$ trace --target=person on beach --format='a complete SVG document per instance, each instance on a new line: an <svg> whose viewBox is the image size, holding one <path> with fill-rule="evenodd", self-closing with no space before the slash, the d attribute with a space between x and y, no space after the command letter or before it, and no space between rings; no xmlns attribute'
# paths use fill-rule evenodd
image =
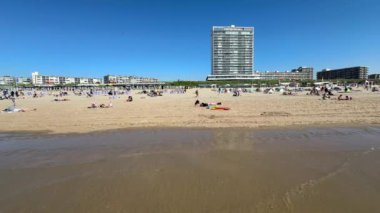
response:
<svg viewBox="0 0 380 213"><path fill-rule="evenodd" d="M70 101L70 99L64 98L62 99L54 99L54 101Z"/></svg>
<svg viewBox="0 0 380 213"><path fill-rule="evenodd" d="M213 103L203 103L205 102L200 103L199 99L198 101L197 99L194 105L195 106L199 105L201 107L206 107L218 105L222 105L222 103L221 102Z"/></svg>
<svg viewBox="0 0 380 213"><path fill-rule="evenodd" d="M128 100L127 98L126 102L132 102L133 100L132 96L128 96Z"/></svg>
<svg viewBox="0 0 380 213"><path fill-rule="evenodd" d="M86 108L92 109L97 108L97 107L96 103L92 102L94 103L90 103L92 104L88 107Z"/></svg>
<svg viewBox="0 0 380 213"><path fill-rule="evenodd" d="M326 100L327 98L330 99L330 96L326 93L324 93L322 97L322 100Z"/></svg>
<svg viewBox="0 0 380 213"><path fill-rule="evenodd" d="M197 89L195 92L196 97L200 96L199 95L199 93Z"/></svg>
<svg viewBox="0 0 380 213"><path fill-rule="evenodd" d="M3 90L3 97L6 98L8 97L8 90Z"/></svg>
<svg viewBox="0 0 380 213"><path fill-rule="evenodd" d="M26 112L33 111L37 111L37 109L36 108L30 109L26 108L22 108L22 110L21 108L19 112Z"/></svg>
<svg viewBox="0 0 380 213"><path fill-rule="evenodd" d="M24 112L35 111L38 109L34 108L33 109L23 108L19 109L12 106L8 107L5 109L1 111L3 112L11 113L18 112Z"/></svg>
<svg viewBox="0 0 380 213"><path fill-rule="evenodd" d="M13 104L13 107L16 108L16 98L13 96L10 97L10 98Z"/></svg>
<svg viewBox="0 0 380 213"><path fill-rule="evenodd" d="M112 102L108 102L110 103L108 105L102 104L99 105L100 108L112 108L113 106Z"/></svg>
<svg viewBox="0 0 380 213"><path fill-rule="evenodd" d="M342 93L340 96L339 94L338 100L341 101L348 100L352 100L352 97L350 96L346 96L344 99Z"/></svg>

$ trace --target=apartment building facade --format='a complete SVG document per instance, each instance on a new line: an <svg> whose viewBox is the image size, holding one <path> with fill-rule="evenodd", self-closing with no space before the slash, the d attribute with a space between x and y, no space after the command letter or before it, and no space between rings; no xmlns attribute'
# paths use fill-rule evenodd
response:
<svg viewBox="0 0 380 213"><path fill-rule="evenodd" d="M235 76L239 76L244 78L252 76L254 65L254 27L238 27L234 25L230 26L215 26L212 28L211 39L211 57L212 71L210 76L208 76L208 80L217 79L218 77L225 76L221 78L238 78Z"/></svg>
<svg viewBox="0 0 380 213"><path fill-rule="evenodd" d="M33 72L32 75L32 84L38 86L44 86L65 85L97 85L102 83L102 80L99 78L94 78L74 77L54 76L41 75L37 72Z"/></svg>
<svg viewBox="0 0 380 213"><path fill-rule="evenodd" d="M159 83L159 79L155 78L144 77L130 76L121 76L111 75L108 75L104 76L104 83L107 84L121 84L119 85L126 84L141 84L148 83L146 84L153 83Z"/></svg>
<svg viewBox="0 0 380 213"><path fill-rule="evenodd" d="M317 73L317 79L320 80L325 80L344 79L367 79L368 77L368 67L360 66L356 66L358 67L353 67L337 69L329 70L330 69L325 69Z"/></svg>

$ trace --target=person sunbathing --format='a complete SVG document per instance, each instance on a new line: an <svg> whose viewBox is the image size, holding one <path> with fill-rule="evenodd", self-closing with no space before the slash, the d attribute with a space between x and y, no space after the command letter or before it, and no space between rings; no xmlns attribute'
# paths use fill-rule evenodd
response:
<svg viewBox="0 0 380 213"><path fill-rule="evenodd" d="M222 103L220 102L216 102L218 103L208 103L208 105L222 105Z"/></svg>
<svg viewBox="0 0 380 213"><path fill-rule="evenodd" d="M347 96L344 98L343 99L343 95L339 95L338 99L339 101L348 100L352 100L352 97L351 96Z"/></svg>
<svg viewBox="0 0 380 213"><path fill-rule="evenodd" d="M35 108L31 109L25 108L23 108L18 111L20 112L24 112L35 111L38 109Z"/></svg>
<svg viewBox="0 0 380 213"><path fill-rule="evenodd" d="M70 101L70 99L64 98L62 99L54 99L54 101Z"/></svg>
<svg viewBox="0 0 380 213"><path fill-rule="evenodd" d="M202 103L204 102L200 103L200 105L198 106L202 107L206 107L210 106L206 103Z"/></svg>
<svg viewBox="0 0 380 213"><path fill-rule="evenodd" d="M4 112L12 113L17 112L24 112L35 111L38 109L34 108L33 109L23 108L19 109L12 106L10 107L8 107L1 111Z"/></svg>
<svg viewBox="0 0 380 213"><path fill-rule="evenodd" d="M95 104L97 103L93 103L88 107L86 108L93 109L99 107Z"/></svg>
<svg viewBox="0 0 380 213"><path fill-rule="evenodd" d="M196 100L195 104L193 105L197 106L199 104L200 107L206 107L218 105L222 105L222 103L221 102L213 103L204 103L203 101L201 104L199 100Z"/></svg>
<svg viewBox="0 0 380 213"><path fill-rule="evenodd" d="M100 108L112 108L113 106L112 102L111 101L108 105L102 104L99 105Z"/></svg>
<svg viewBox="0 0 380 213"><path fill-rule="evenodd" d="M284 90L283 95L287 95L294 96L297 94L290 91L285 91Z"/></svg>

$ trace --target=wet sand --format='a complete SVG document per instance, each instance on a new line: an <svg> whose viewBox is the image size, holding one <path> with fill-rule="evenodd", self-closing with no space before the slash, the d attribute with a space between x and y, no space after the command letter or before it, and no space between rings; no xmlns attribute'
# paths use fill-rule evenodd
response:
<svg viewBox="0 0 380 213"><path fill-rule="evenodd" d="M380 126L358 128L308 128L296 130L284 129L253 130L247 129L147 129L101 132L87 134L65 135L25 134L15 135L0 134L0 212L249 212L379 212L380 188Z"/></svg>

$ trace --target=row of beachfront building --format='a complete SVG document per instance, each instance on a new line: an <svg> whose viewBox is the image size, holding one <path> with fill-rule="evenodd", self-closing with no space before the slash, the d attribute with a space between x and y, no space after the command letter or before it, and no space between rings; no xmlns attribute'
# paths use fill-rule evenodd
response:
<svg viewBox="0 0 380 213"><path fill-rule="evenodd" d="M46 86L69 85L96 85L111 84L115 85L138 84L158 84L160 83L159 79L155 78L144 77L132 76L125 76L107 75L102 78L71 77L59 76L42 75L38 72L33 72L31 77L22 77L4 76L0 76L0 85L23 85Z"/></svg>
<svg viewBox="0 0 380 213"><path fill-rule="evenodd" d="M299 67L299 68L288 71L283 72L275 71L260 72L256 71L249 74L237 74L233 73L229 74L225 74L209 75L207 78L208 81L229 80L292 80L314 80L313 67ZM380 74L374 74L368 75L368 67L360 66L352 67L336 69L325 69L319 72L317 72L316 76L317 80L326 80L349 79L363 79L375 80L380 78Z"/></svg>
<svg viewBox="0 0 380 213"><path fill-rule="evenodd" d="M103 84L112 85L145 84L160 84L159 79L155 78L128 76L107 75L102 78L67 77L61 76L56 76L42 75L37 72L33 72L31 78L25 77L0 76L0 85L25 85L44 86L67 85L105 85ZM211 81L226 80L251 80L255 79L262 80L313 80L313 68L309 67L300 67L287 72L254 72L250 75L245 74L245 75L234 74L226 75L217 75L209 76L207 80ZM357 67L353 67L331 70L325 69L317 73L317 80L326 80L349 79L361 79L376 80L380 79L380 74L374 74L368 75L368 67L359 66Z"/></svg>

